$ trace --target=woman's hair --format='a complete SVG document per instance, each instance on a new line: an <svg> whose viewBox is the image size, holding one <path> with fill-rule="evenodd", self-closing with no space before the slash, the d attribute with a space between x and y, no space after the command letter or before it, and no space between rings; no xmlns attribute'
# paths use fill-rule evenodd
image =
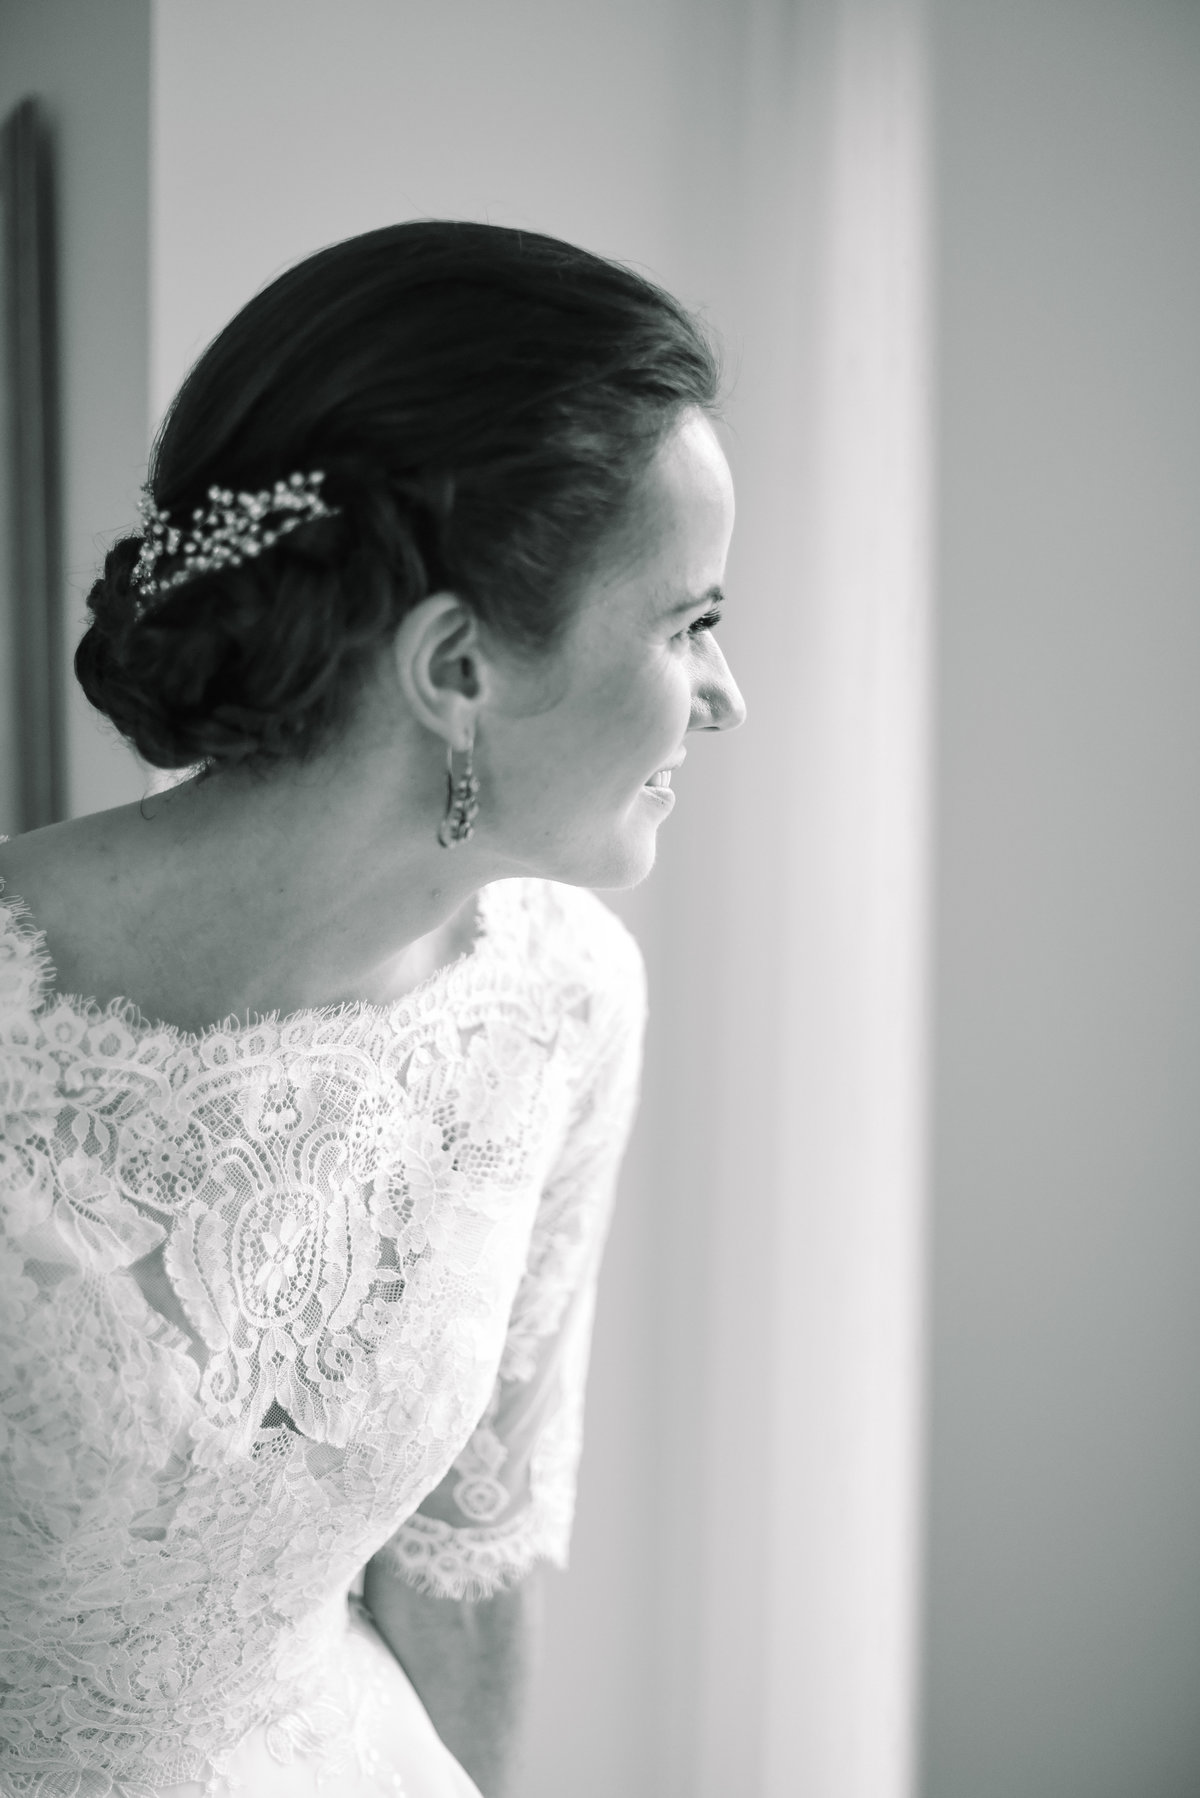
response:
<svg viewBox="0 0 1200 1798"><path fill-rule="evenodd" d="M257 764L310 754L346 725L366 672L407 611L432 591L454 590L510 650L540 656L560 643L584 583L625 521L650 460L685 408L716 406L719 371L701 327L677 301L634 271L547 236L469 222L427 221L390 226L324 249L288 271L248 303L199 358L166 417L151 460L150 491L174 524L185 524L213 486L255 493L294 473L324 472L322 495L337 515L305 523L244 564L194 574L144 603L132 577L143 540L131 535L115 543L89 596L90 624L75 653L75 671L88 697L154 766Z"/></svg>

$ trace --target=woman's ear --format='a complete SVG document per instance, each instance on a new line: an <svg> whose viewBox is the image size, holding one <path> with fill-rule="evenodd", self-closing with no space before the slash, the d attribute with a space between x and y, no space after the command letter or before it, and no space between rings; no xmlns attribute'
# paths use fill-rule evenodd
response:
<svg viewBox="0 0 1200 1798"><path fill-rule="evenodd" d="M473 737L477 715L487 696L489 676L478 619L471 608L451 592L429 595L406 614L395 634L392 651L397 677L415 718L455 748L462 748Z"/></svg>

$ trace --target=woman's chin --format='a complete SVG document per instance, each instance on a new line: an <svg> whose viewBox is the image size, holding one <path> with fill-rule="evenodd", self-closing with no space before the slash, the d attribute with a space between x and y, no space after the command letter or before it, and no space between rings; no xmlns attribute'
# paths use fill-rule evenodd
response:
<svg viewBox="0 0 1200 1798"><path fill-rule="evenodd" d="M553 871L547 869L547 877L573 885L609 890L620 890L635 887L647 877L654 867L657 850L657 830L643 817L628 817L623 828L603 837L598 834L589 840L571 845L571 851L556 860L559 866Z"/></svg>

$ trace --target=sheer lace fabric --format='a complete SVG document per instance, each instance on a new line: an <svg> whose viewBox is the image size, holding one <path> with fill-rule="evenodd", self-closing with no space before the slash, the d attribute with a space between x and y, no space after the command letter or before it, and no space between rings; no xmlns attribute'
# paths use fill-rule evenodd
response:
<svg viewBox="0 0 1200 1798"><path fill-rule="evenodd" d="M397 1749L395 1717L418 1703L398 1667L345 1597L355 1576L374 1555L422 1590L472 1600L518 1580L539 1556L566 1564L596 1270L635 1098L645 997L640 955L621 925L592 895L538 881L508 881L483 890L475 948L391 1007L351 1006L186 1035L117 1003L104 1009L53 991L38 932L14 898L0 898L0 1708L0 1791L52 1798L135 1798L193 1780L232 1790L254 1753L296 1770L286 1798L327 1774L337 1792L452 1793L422 1775L418 1723ZM372 1710L371 1691L391 1680L390 1701ZM383 1748L370 1715L391 1716Z"/></svg>

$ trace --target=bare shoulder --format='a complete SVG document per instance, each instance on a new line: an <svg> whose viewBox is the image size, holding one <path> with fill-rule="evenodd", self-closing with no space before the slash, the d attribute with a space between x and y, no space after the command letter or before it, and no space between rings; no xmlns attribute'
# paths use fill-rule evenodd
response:
<svg viewBox="0 0 1200 1798"><path fill-rule="evenodd" d="M126 826L126 813L133 808L122 807L50 825L0 842L0 878L33 907L36 897L51 903L61 896L80 900L106 861L112 870L111 848Z"/></svg>
<svg viewBox="0 0 1200 1798"><path fill-rule="evenodd" d="M0 842L0 875L5 897L21 900L34 924L44 933L47 950L56 968L61 990L94 993L110 985L124 962L122 951L135 933L128 927L126 864L120 850L128 808L124 807L49 826Z"/></svg>
<svg viewBox="0 0 1200 1798"><path fill-rule="evenodd" d="M22 834L0 843L0 875L9 896L15 895L24 900L35 914L86 876L93 830L91 819L79 819L56 824Z"/></svg>

